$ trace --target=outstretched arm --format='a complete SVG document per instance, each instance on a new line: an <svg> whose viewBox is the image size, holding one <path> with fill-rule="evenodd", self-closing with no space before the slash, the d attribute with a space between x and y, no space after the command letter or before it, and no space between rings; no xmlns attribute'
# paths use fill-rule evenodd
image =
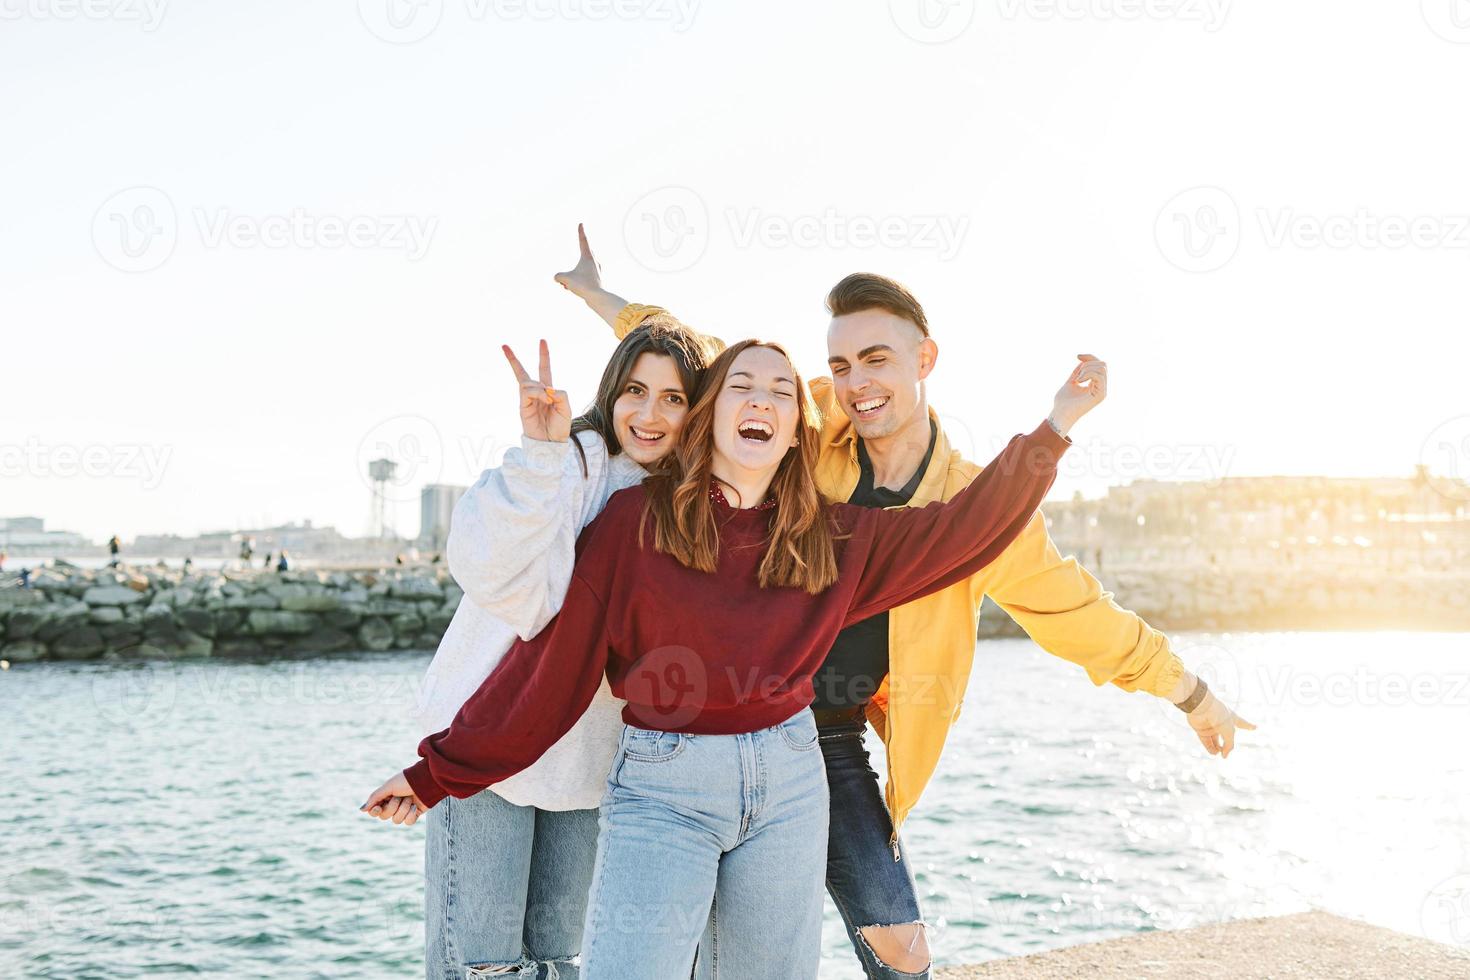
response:
<svg viewBox="0 0 1470 980"><path fill-rule="evenodd" d="M420 761L402 772L417 805L429 809L446 796L467 797L530 766L572 728L591 703L606 671L608 656L605 606L586 581L575 576L561 612L533 641L518 641L460 710L449 728L423 739L419 746ZM401 778L395 776L371 795L363 810L384 806L390 798L405 794L392 791Z"/></svg>
<svg viewBox="0 0 1470 980"><path fill-rule="evenodd" d="M1104 399L1106 391L1106 365L1089 355L1084 355L1055 397L1051 416L1031 434L1014 437L1003 452L950 501L921 508L857 511L854 537L871 534L868 553L848 616L849 624L937 591L973 575L996 559L1022 532L1055 479L1057 462L1070 444L1066 434L1074 423Z"/></svg>

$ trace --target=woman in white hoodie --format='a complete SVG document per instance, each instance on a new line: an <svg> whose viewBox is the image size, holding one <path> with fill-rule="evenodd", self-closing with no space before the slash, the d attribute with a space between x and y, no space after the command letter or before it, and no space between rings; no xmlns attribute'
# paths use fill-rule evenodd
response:
<svg viewBox="0 0 1470 980"><path fill-rule="evenodd" d="M454 508L447 548L448 567L465 594L428 670L417 703L417 723L426 736L449 727L460 707L488 676L517 637L531 639L559 611L570 581L577 537L616 491L638 483L668 456L683 424L689 392L722 345L666 316L645 324L622 340L606 366L593 406L573 420L565 391L553 388L547 346L542 341L538 377L532 379L508 348L503 348L520 384L522 445L506 452L501 467L485 471ZM447 800L428 815L426 847L426 976L432 980L504 976L573 979L596 852L599 803L622 727L622 701L613 697L605 681L579 722L532 767L470 798Z"/></svg>

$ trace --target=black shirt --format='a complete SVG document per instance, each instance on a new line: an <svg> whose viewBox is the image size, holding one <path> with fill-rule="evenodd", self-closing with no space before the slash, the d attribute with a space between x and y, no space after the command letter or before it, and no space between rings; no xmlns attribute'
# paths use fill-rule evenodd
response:
<svg viewBox="0 0 1470 980"><path fill-rule="evenodd" d="M811 706L815 710L852 708L855 715L874 695L889 671L889 613L885 611L848 627L840 632L822 665L813 677L815 696ZM930 419L931 439L925 456L905 486L898 491L875 486L872 465L864 444L858 440L859 481L848 502L859 506L883 508L907 505L912 498L930 464L937 441L937 425Z"/></svg>

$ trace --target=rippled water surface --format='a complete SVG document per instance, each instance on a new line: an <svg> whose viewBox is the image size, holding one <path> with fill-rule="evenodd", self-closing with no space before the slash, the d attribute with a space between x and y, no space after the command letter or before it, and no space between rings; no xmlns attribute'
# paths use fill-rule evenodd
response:
<svg viewBox="0 0 1470 980"><path fill-rule="evenodd" d="M981 643L975 676L940 772L905 831L938 962L964 962L1030 952L1132 932L1318 907L1446 941L1470 942L1470 779L1465 740L1470 720L1470 635L1366 634L1184 635L1177 646L1258 725L1228 762L1207 757L1172 706L1091 685L1082 672L1018 640ZM10 816L0 851L0 976L117 977L196 973L217 976L408 976L422 973L422 829L379 824L355 810L369 789L413 757L415 738L406 714L428 654L398 653L300 661L15 666L0 675ZM824 939L824 978L860 977L830 905Z"/></svg>

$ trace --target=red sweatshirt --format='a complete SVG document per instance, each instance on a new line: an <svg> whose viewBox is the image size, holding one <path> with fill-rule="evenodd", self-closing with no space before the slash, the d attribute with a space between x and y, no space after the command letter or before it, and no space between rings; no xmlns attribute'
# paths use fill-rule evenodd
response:
<svg viewBox="0 0 1470 980"><path fill-rule="evenodd" d="M577 561L561 612L533 640L516 642L446 730L423 739L419 761L405 774L423 804L433 806L447 795L465 798L530 766L571 728L591 702L605 672L614 695L627 700L623 721L639 727L694 734L741 734L778 724L806 707L813 699L812 678L841 628L966 579L994 559L1021 533L1055 478L1056 464L1069 443L1044 422L1031 435L1014 437L1002 454L950 502L887 510L831 503L838 530L851 536L835 542L838 582L816 596L790 587L761 589L757 578L774 509L734 509L724 502L712 503L721 539L716 573L693 571L653 548L651 523L641 548L637 535L647 495L642 485L617 492L579 538Z"/></svg>

